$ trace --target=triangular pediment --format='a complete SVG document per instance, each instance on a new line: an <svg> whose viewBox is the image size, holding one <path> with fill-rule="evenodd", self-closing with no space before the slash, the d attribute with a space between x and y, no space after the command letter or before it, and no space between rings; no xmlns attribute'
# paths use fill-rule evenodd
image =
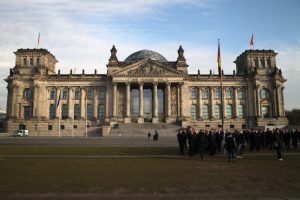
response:
<svg viewBox="0 0 300 200"><path fill-rule="evenodd" d="M184 76L184 73L162 63L156 61L150 60L143 60L138 62L130 64L114 72L113 72L112 76L117 77L138 77L136 76L145 77L161 76L168 77L173 77L175 76L180 77Z"/></svg>

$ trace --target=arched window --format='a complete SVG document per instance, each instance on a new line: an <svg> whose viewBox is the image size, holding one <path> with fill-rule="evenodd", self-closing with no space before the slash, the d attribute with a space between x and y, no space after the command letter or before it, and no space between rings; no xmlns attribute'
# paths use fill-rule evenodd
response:
<svg viewBox="0 0 300 200"><path fill-rule="evenodd" d="M239 91L238 89L238 99L244 99L245 98L245 94L244 89L240 89Z"/></svg>
<svg viewBox="0 0 300 200"><path fill-rule="evenodd" d="M244 118L244 105L240 104L238 106L238 117L240 118Z"/></svg>
<svg viewBox="0 0 300 200"><path fill-rule="evenodd" d="M232 99L233 97L233 92L232 88L228 88L226 92L226 98L228 99Z"/></svg>
<svg viewBox="0 0 300 200"><path fill-rule="evenodd" d="M269 93L267 89L263 89L260 91L260 95L261 99L268 99L269 97Z"/></svg>
<svg viewBox="0 0 300 200"><path fill-rule="evenodd" d="M233 114L232 105L231 104L227 104L226 107L226 116L228 119L232 119L233 118Z"/></svg>
<svg viewBox="0 0 300 200"><path fill-rule="evenodd" d="M56 90L55 89L51 89L50 92L50 99L56 99Z"/></svg>
<svg viewBox="0 0 300 200"><path fill-rule="evenodd" d="M54 104L50 104L49 111L49 119L55 119L56 117L56 105Z"/></svg>
<svg viewBox="0 0 300 200"><path fill-rule="evenodd" d="M33 99L33 93L32 89L28 88L27 87L24 91L24 99L29 100Z"/></svg>
<svg viewBox="0 0 300 200"><path fill-rule="evenodd" d="M62 99L68 99L68 89L63 89L62 94Z"/></svg>
<svg viewBox="0 0 300 200"><path fill-rule="evenodd" d="M214 116L216 119L220 119L221 115L221 111L220 106L221 105L217 104L215 105L214 106Z"/></svg>
<svg viewBox="0 0 300 200"><path fill-rule="evenodd" d="M197 106L193 104L192 104L190 108L190 116L192 120L195 120L197 116Z"/></svg>
<svg viewBox="0 0 300 200"><path fill-rule="evenodd" d="M216 88L215 91L215 99L220 99L221 97L221 92L220 88Z"/></svg>
<svg viewBox="0 0 300 200"><path fill-rule="evenodd" d="M81 115L80 105L79 104L75 104L74 107L74 119L76 120L80 119Z"/></svg>
<svg viewBox="0 0 300 200"><path fill-rule="evenodd" d="M209 109L207 104L204 104L202 107L202 115L203 119L208 119L209 117Z"/></svg>
<svg viewBox="0 0 300 200"><path fill-rule="evenodd" d="M92 104L88 104L87 107L87 119L90 120L92 119L93 115L93 111Z"/></svg>
<svg viewBox="0 0 300 200"><path fill-rule="evenodd" d="M192 99L196 99L197 97L197 90L196 89L192 89L191 91L191 95L190 98Z"/></svg>
<svg viewBox="0 0 300 200"><path fill-rule="evenodd" d="M208 99L209 97L209 93L208 89L204 89L202 92L202 98L204 99Z"/></svg>
<svg viewBox="0 0 300 200"><path fill-rule="evenodd" d="M68 105L67 104L63 104L61 110L62 108L61 115L62 120L63 119L67 119L68 117Z"/></svg>
<svg viewBox="0 0 300 200"><path fill-rule="evenodd" d="M105 109L104 105L100 104L102 105L99 105L98 112L99 112L99 116L98 116L100 121L104 121L105 117Z"/></svg>

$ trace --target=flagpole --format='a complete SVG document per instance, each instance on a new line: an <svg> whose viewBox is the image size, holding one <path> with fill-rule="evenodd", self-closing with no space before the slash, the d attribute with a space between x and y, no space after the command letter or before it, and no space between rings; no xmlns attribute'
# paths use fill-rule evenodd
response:
<svg viewBox="0 0 300 200"><path fill-rule="evenodd" d="M218 66L219 78L220 82L221 92L221 116L222 130L224 134L224 109L223 94L223 88L222 75L223 77L221 66L221 60L220 45L220 39L218 39L218 60L217 58Z"/></svg>
<svg viewBox="0 0 300 200"><path fill-rule="evenodd" d="M86 110L85 108L86 113L85 126L85 136L87 140L87 102L85 106Z"/></svg>
<svg viewBox="0 0 300 200"><path fill-rule="evenodd" d="M222 72L221 75L220 81L221 91L221 118L222 122L221 120L222 126L222 130L224 134L224 108L223 93L223 87L222 76Z"/></svg>
<svg viewBox="0 0 300 200"><path fill-rule="evenodd" d="M85 90L85 137L87 140L87 90Z"/></svg>

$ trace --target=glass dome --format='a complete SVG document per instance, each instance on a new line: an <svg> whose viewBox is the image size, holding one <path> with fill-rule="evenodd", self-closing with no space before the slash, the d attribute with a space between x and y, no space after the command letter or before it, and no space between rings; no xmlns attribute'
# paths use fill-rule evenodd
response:
<svg viewBox="0 0 300 200"><path fill-rule="evenodd" d="M149 50L141 50L139 51L138 51L128 56L125 60L125 62L132 62L142 60L149 59L161 62L168 62L163 56L156 52Z"/></svg>

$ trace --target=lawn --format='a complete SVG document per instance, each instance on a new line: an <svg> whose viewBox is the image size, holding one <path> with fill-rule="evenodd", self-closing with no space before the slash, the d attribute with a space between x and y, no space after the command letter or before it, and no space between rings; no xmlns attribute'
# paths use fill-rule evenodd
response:
<svg viewBox="0 0 300 200"><path fill-rule="evenodd" d="M170 157L94 157L0 157L0 195L6 199L144 199L197 199L201 198L208 199L236 199L277 198L300 197L300 155L286 155L283 162L277 161L274 155L265 155L258 156L250 155L238 160L234 163L228 163L225 156L206 157L203 161L197 157L177 156L177 148L125 148L65 147L22 147L18 148L6 146L0 148L2 155L78 155L129 155L174 155Z"/></svg>

